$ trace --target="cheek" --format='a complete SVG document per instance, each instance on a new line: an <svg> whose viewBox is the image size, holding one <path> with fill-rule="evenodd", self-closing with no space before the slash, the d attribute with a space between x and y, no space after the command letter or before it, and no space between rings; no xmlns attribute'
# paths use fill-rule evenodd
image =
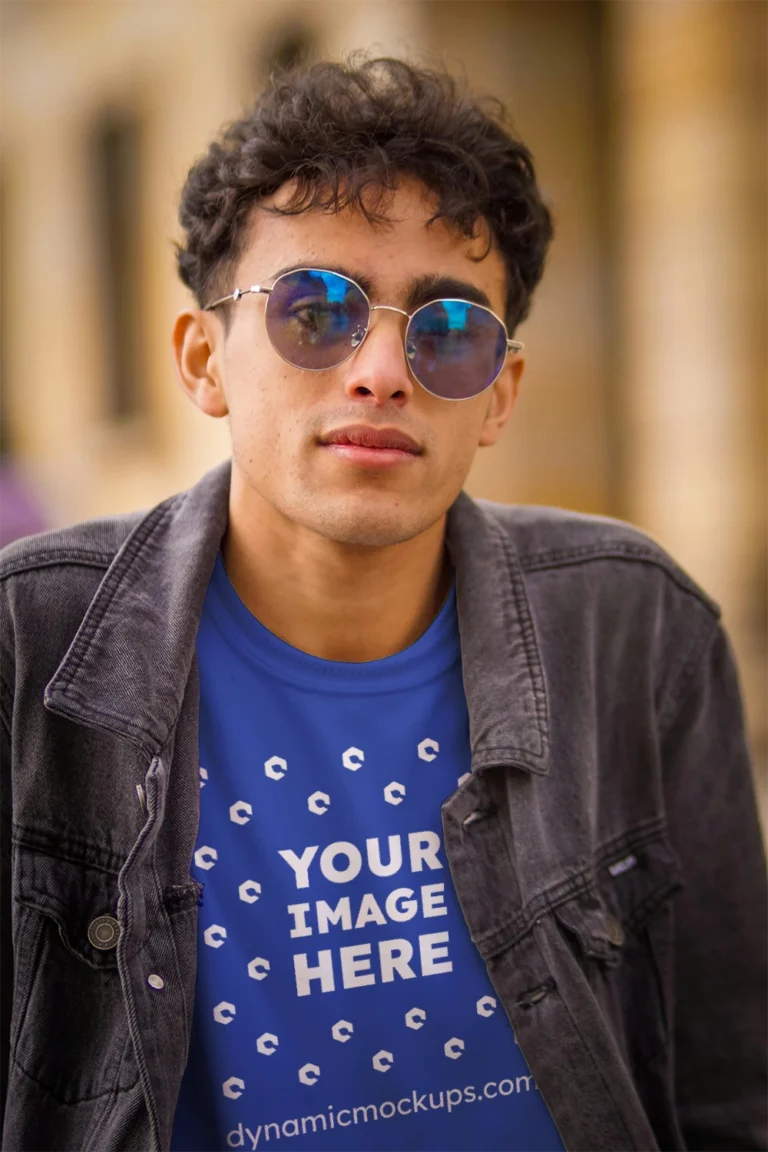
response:
<svg viewBox="0 0 768 1152"><path fill-rule="evenodd" d="M260 372L249 366L241 363L229 367L225 388L229 413L229 425L234 454L243 464L255 459L263 461L265 452L269 449L269 430L274 426L275 418L273 407L275 400L273 390Z"/></svg>
<svg viewBox="0 0 768 1152"><path fill-rule="evenodd" d="M307 401L306 390L301 387L304 381L295 377L295 371L279 360L277 366L259 366L230 377L228 389L229 423L234 455L254 475L258 474L267 479L275 476L289 467L291 459L299 453L306 420L305 408Z"/></svg>
<svg viewBox="0 0 768 1152"><path fill-rule="evenodd" d="M447 470L452 474L468 472L477 449L485 415L485 404L479 406L474 399L456 405L450 414L450 422L440 440L446 446L445 461Z"/></svg>

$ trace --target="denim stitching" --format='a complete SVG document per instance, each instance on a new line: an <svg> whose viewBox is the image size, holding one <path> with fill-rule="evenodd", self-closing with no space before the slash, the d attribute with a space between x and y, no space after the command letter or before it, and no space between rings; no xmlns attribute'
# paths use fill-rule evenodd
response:
<svg viewBox="0 0 768 1152"><path fill-rule="evenodd" d="M48 833L14 824L13 843L28 850L37 851L53 858L115 876L115 880L125 862L125 858L113 854L99 845L87 841L56 834L55 843L48 839Z"/></svg>
<svg viewBox="0 0 768 1152"><path fill-rule="evenodd" d="M546 755L548 746L546 689L540 662L538 645L519 561L511 541L494 520L488 522L502 548L507 564L511 587L504 586L502 590L504 601L505 616L509 615L510 606L507 597L511 592L518 622L522 644L532 688L536 720L536 729L539 741L535 754L542 758ZM511 648L514 638L507 635Z"/></svg>
<svg viewBox="0 0 768 1152"><path fill-rule="evenodd" d="M668 726L675 717L695 685L695 674L698 670L700 661L706 648L713 643L721 628L720 624L716 621L706 633L703 628L697 632L686 659L682 664L671 686L667 688L665 701L659 712L658 721L658 732L660 741L666 734Z"/></svg>
<svg viewBox="0 0 768 1152"><path fill-rule="evenodd" d="M535 923L542 915L551 911L562 903L594 887L594 880L591 868L586 868L533 898L518 915L507 920L500 926L493 929L474 938L477 945L491 948L495 951L499 949L512 947L530 932Z"/></svg>
<svg viewBox="0 0 768 1152"><path fill-rule="evenodd" d="M65 695L69 695L71 682L77 669L82 662L100 627L107 612L127 575L138 558L141 551L173 511L177 498L170 502L161 506L136 528L126 544L126 551L120 563L110 569L101 587L102 604L98 613L94 612L74 641L67 660L68 668L60 683L61 690Z"/></svg>
<svg viewBox="0 0 768 1152"><path fill-rule="evenodd" d="M608 1098L613 1106L616 1116L625 1132L628 1148L633 1147L635 1143L626 1124L622 1110L621 1103L615 1099L610 1086L603 1074L601 1067L595 1059L592 1046L588 1043L578 1026L575 1018L566 999L562 995L560 989L556 987L552 993L558 996L568 1017L575 1033L592 1065L595 1075L600 1081Z"/></svg>
<svg viewBox="0 0 768 1152"><path fill-rule="evenodd" d="M52 549L36 555L23 555L15 562L6 558L0 569L0 579L4 580L40 568L45 568L62 565L108 568L117 553L93 552L77 549Z"/></svg>
<svg viewBox="0 0 768 1152"><path fill-rule="evenodd" d="M115 1077L109 1098L105 1098L100 1112L95 1116L90 1135L87 1139L85 1146L88 1152L92 1150L99 1152L99 1146L93 1142L110 1117L110 1106L115 1107L119 1094L132 1091L138 1081L138 1069L136 1079L129 1087L120 1088L120 1077L125 1061L127 1052L132 1046L129 1032L126 1027L126 1037L121 1056L117 1064Z"/></svg>
<svg viewBox="0 0 768 1152"><path fill-rule="evenodd" d="M691 578L669 559L663 555L638 545L611 544L606 546L590 545L519 556L519 562L525 573L594 561L609 560L646 563L660 569L682 589L692 594L715 615L720 616L720 607Z"/></svg>
<svg viewBox="0 0 768 1152"><path fill-rule="evenodd" d="M649 843L658 842L666 844L663 836L666 826L662 820L655 818L642 823L596 852L594 866L587 866L553 885L532 898L520 913L474 938L478 946L494 949L512 947L529 932L538 918L553 911L562 904L591 890L598 898L600 893L595 871L618 852L638 851ZM673 860L675 883L674 892L679 889L679 865ZM651 895L656 897L658 890Z"/></svg>
<svg viewBox="0 0 768 1152"><path fill-rule="evenodd" d="M79 1105L102 1099L111 1095L114 1091L113 1086L103 1091L89 1095L79 1096L76 1100L66 1099L44 1082L40 1080L21 1063L18 1058L13 1057L13 1066L24 1076L60 1104L66 1107L75 1107ZM119 1092L131 1091L134 1086L130 1088L118 1089Z"/></svg>
<svg viewBox="0 0 768 1152"><path fill-rule="evenodd" d="M131 957L126 954L127 942L130 938L133 925L133 897L129 885L124 882L141 856L148 836L153 832L157 817L157 783L155 780L155 795L153 799L153 807L132 849L120 874L118 912L123 904L125 930L120 934L117 947L118 968L123 994L129 1033L132 1038L154 1144L156 1148L160 1145L159 1132L160 1124L156 1102L153 1095L152 1086L141 1032L129 965ZM151 770L156 761L154 760L146 777L148 782Z"/></svg>
<svg viewBox="0 0 768 1152"><path fill-rule="evenodd" d="M31 938L25 942L23 936L14 945L19 951L19 955L29 957L25 974L27 978L26 994L19 1008L18 1017L14 1022L13 1032L9 1035L10 1059L15 1063L17 1059L16 1053L23 1029L35 981L41 972L39 962L42 938L45 924L40 918L34 918L28 914L27 932ZM25 949L20 951L19 946L23 940L25 944ZM19 973L15 973L15 983L18 982ZM14 987L14 997L17 992Z"/></svg>
<svg viewBox="0 0 768 1152"><path fill-rule="evenodd" d="M61 689L66 701L79 705L78 719L84 719L104 731L114 735L114 721L120 725L122 734L139 750L152 756L157 755L162 746L162 741L151 731L139 724L135 723L124 714L97 708L69 682L63 684Z"/></svg>
<svg viewBox="0 0 768 1152"><path fill-rule="evenodd" d="M626 832L597 847L595 854L596 867L601 868L616 856L625 856L632 852L640 850L650 843L659 842L666 846L666 823L663 817L654 816L639 822Z"/></svg>
<svg viewBox="0 0 768 1152"><path fill-rule="evenodd" d="M13 700L13 696L1 675L0 678L0 720L8 738L9 747L13 746L11 733L12 729L12 716L11 712L6 706L6 697Z"/></svg>

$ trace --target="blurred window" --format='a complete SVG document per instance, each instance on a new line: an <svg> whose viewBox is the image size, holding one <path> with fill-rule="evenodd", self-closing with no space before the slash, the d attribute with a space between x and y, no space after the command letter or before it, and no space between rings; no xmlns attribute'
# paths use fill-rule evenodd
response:
<svg viewBox="0 0 768 1152"><path fill-rule="evenodd" d="M96 206L95 224L101 267L100 273L108 373L105 390L105 408L107 417L118 422L138 416L143 408L142 375L143 347L141 315L142 183L142 135L140 122L129 115L109 113L96 125L92 139L92 152Z"/></svg>

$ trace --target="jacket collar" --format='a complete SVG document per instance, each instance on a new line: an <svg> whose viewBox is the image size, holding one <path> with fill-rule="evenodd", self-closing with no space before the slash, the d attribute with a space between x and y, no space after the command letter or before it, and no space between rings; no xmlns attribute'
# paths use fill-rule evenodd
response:
<svg viewBox="0 0 768 1152"><path fill-rule="evenodd" d="M119 734L154 756L166 747L175 729L194 659L196 636L207 588L227 522L231 466L228 461L206 474L193 488L162 503L142 518L121 546L98 588L71 646L45 691L45 707L72 720ZM541 775L550 771L545 681L523 576L512 542L494 515L462 492L448 512L447 543L455 569L464 684L469 712L473 771L506 763Z"/></svg>
<svg viewBox="0 0 768 1152"><path fill-rule="evenodd" d="M456 572L457 600L464 687L469 713L473 771L506 763L545 776L550 768L547 694L542 663L523 574L513 542L490 507L475 502L463 490L448 512L447 543Z"/></svg>

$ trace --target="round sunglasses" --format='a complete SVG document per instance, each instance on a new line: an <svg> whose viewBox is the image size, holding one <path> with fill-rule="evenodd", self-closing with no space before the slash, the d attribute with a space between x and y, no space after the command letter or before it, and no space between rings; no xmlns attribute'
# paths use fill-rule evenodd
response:
<svg viewBox="0 0 768 1152"><path fill-rule="evenodd" d="M397 313L407 318L404 340L406 360L412 376L428 393L447 400L460 401L479 395L497 380L509 351L520 352L525 345L510 339L504 322L487 307L461 299L440 299L428 302L411 313L389 305L372 305L362 287L346 276L322 269L300 268L279 275L270 288L257 285L235 291L204 306L207 312L230 300L236 302L251 293L268 295L264 319L269 340L277 353L292 366L309 371L324 371L341 365L357 351L368 334L372 313L381 309Z"/></svg>

